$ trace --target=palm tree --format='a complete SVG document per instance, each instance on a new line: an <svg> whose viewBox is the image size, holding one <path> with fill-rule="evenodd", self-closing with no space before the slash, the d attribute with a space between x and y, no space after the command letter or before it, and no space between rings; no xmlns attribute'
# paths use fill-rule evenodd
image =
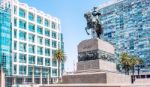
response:
<svg viewBox="0 0 150 87"><path fill-rule="evenodd" d="M135 81L135 76L134 76L134 73L135 73L135 66L138 66L138 65L143 63L141 59L135 56L130 56L130 65L132 69L132 83ZM139 71L138 71L138 74L139 74ZM138 67L138 68L140 68ZM139 70L139 69L138 69Z"/></svg>
<svg viewBox="0 0 150 87"><path fill-rule="evenodd" d="M133 74L134 74L134 70L135 66L138 66L138 76L139 74L139 67L140 69L139 65L143 64L143 60L140 58L133 56L131 56L130 62L131 60L130 65L131 66L133 70Z"/></svg>
<svg viewBox="0 0 150 87"><path fill-rule="evenodd" d="M145 62L140 58L138 58L138 65L137 66L138 70L137 68L138 72L138 77L140 73L140 65L141 65Z"/></svg>
<svg viewBox="0 0 150 87"><path fill-rule="evenodd" d="M129 74L130 66L130 58L128 54L126 53L122 53L120 57L120 62L122 66L122 67L125 71L126 74Z"/></svg>
<svg viewBox="0 0 150 87"><path fill-rule="evenodd" d="M135 66L139 65L139 64L142 64L143 62L141 59L135 56L128 55L127 53L122 53L120 58L120 62L122 64L122 68L125 69L125 73L127 73L128 72L128 75L130 70L132 71L132 84L135 81L134 73L135 73ZM138 73L140 72L138 71ZM139 67L138 67L139 68ZM139 69L138 70L139 70Z"/></svg>
<svg viewBox="0 0 150 87"><path fill-rule="evenodd" d="M60 77L59 79L60 75L60 67L61 61L62 63L65 59L65 55L64 52L60 49L59 49L55 51L53 55L54 60L57 60L58 62L58 84L60 81Z"/></svg>
<svg viewBox="0 0 150 87"><path fill-rule="evenodd" d="M132 70L132 74L134 75L135 69L135 65L139 64L138 63L138 61L137 57L133 56L130 56L130 66Z"/></svg>

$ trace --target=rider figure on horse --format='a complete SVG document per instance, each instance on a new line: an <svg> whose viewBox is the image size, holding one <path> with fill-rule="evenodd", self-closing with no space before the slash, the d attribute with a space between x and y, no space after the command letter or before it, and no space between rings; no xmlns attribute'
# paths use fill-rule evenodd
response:
<svg viewBox="0 0 150 87"><path fill-rule="evenodd" d="M88 35L89 35L88 31L86 30L91 29L92 37L95 38L100 38L100 36L103 32L103 30L101 26L101 24L99 18L101 15L101 13L97 11L97 7L94 7L94 8L93 12L89 12L84 14L85 19L86 17L87 23L87 27L85 29Z"/></svg>

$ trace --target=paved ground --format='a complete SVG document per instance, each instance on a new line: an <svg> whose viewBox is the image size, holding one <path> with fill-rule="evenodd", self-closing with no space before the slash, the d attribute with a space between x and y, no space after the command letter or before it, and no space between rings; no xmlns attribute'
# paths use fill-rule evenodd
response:
<svg viewBox="0 0 150 87"><path fill-rule="evenodd" d="M150 84L132 84L134 85L128 84L52 84L54 85L50 85L40 86L41 87L150 87Z"/></svg>
<svg viewBox="0 0 150 87"><path fill-rule="evenodd" d="M129 84L57 84L43 85L23 85L15 86L15 85L12 87L150 87L150 83L148 84L131 84L133 85Z"/></svg>

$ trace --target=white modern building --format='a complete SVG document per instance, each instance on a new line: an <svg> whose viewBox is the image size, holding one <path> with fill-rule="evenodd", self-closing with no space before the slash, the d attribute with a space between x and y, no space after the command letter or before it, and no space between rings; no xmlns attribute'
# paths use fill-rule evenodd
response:
<svg viewBox="0 0 150 87"><path fill-rule="evenodd" d="M17 0L3 0L1 4L2 7L6 7L10 8L11 12L11 16L12 30L11 35L12 33L12 47L11 45L12 51L11 50L12 58L11 59L12 63L11 69L12 75L10 76L6 76L7 78L7 84L23 84L27 83L42 84L49 84L55 81L58 75L58 71L57 66L58 65L57 61L56 61L52 59L54 51L59 48L63 50L63 43L61 29L60 24L60 20L57 18L49 15L33 7L31 7L24 3L21 3ZM61 64L62 65L61 72L63 69L63 65L65 64Z"/></svg>

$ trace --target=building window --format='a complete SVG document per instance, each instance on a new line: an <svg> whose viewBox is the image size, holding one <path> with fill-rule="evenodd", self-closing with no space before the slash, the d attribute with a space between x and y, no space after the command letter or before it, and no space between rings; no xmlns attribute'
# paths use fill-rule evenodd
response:
<svg viewBox="0 0 150 87"><path fill-rule="evenodd" d="M34 17L33 13L30 13L29 11L29 17L28 17L30 21L34 21Z"/></svg>
<svg viewBox="0 0 150 87"><path fill-rule="evenodd" d="M29 36L29 42L34 42L35 40L35 35L31 34L27 35Z"/></svg>
<svg viewBox="0 0 150 87"><path fill-rule="evenodd" d="M19 38L22 40L26 40L26 33L22 31L19 31Z"/></svg>
<svg viewBox="0 0 150 87"><path fill-rule="evenodd" d="M19 28L26 29L26 22L22 20L19 20Z"/></svg>
<svg viewBox="0 0 150 87"><path fill-rule="evenodd" d="M37 23L42 24L42 18L39 16L37 16Z"/></svg>
<svg viewBox="0 0 150 87"><path fill-rule="evenodd" d="M53 59L52 62L52 66L57 67L57 61Z"/></svg>
<svg viewBox="0 0 150 87"><path fill-rule="evenodd" d="M52 29L56 29L56 23L54 22L52 22Z"/></svg>
<svg viewBox="0 0 150 87"><path fill-rule="evenodd" d="M50 46L50 40L49 39L45 39L45 44L46 46Z"/></svg>
<svg viewBox="0 0 150 87"><path fill-rule="evenodd" d="M20 75L25 74L26 74L26 66L20 65L19 68L19 74L22 74Z"/></svg>
<svg viewBox="0 0 150 87"><path fill-rule="evenodd" d="M45 49L45 56L50 56L50 49Z"/></svg>
<svg viewBox="0 0 150 87"><path fill-rule="evenodd" d="M29 64L35 64L35 56L33 56L29 55Z"/></svg>
<svg viewBox="0 0 150 87"><path fill-rule="evenodd" d="M32 76L33 68L34 67L28 67L28 75L31 76Z"/></svg>
<svg viewBox="0 0 150 87"><path fill-rule="evenodd" d="M50 59L49 58L45 58L45 64L46 66L50 66Z"/></svg>
<svg viewBox="0 0 150 87"><path fill-rule="evenodd" d="M61 45L59 41L58 44L58 48L61 49Z"/></svg>
<svg viewBox="0 0 150 87"><path fill-rule="evenodd" d="M17 55L18 54L14 53L14 62L17 62Z"/></svg>
<svg viewBox="0 0 150 87"><path fill-rule="evenodd" d="M29 45L29 53L35 53L35 46L33 45Z"/></svg>
<svg viewBox="0 0 150 87"><path fill-rule="evenodd" d="M41 44L41 46L43 42L43 38L38 36L37 39L38 44Z"/></svg>
<svg viewBox="0 0 150 87"><path fill-rule="evenodd" d="M14 18L14 26L17 26L17 20L18 19Z"/></svg>
<svg viewBox="0 0 150 87"><path fill-rule="evenodd" d="M17 14L17 6L14 6L14 14Z"/></svg>
<svg viewBox="0 0 150 87"><path fill-rule="evenodd" d="M20 41L19 46L19 51L24 52L26 52L26 44L25 43L21 43Z"/></svg>
<svg viewBox="0 0 150 87"><path fill-rule="evenodd" d="M56 32L52 31L52 38L56 39L57 37Z"/></svg>
<svg viewBox="0 0 150 87"><path fill-rule="evenodd" d="M19 16L25 18L25 16L26 14L24 9L19 8Z"/></svg>
<svg viewBox="0 0 150 87"><path fill-rule="evenodd" d="M34 74L35 72L35 76L40 76L41 71L40 73L41 68L37 67L36 69L36 66L34 70L35 70Z"/></svg>
<svg viewBox="0 0 150 87"><path fill-rule="evenodd" d="M47 77L49 73L49 72L48 68L43 68L42 71L43 71L42 74L44 77Z"/></svg>
<svg viewBox="0 0 150 87"><path fill-rule="evenodd" d="M17 74L17 65L14 65L14 74Z"/></svg>
<svg viewBox="0 0 150 87"><path fill-rule="evenodd" d="M43 48L41 47L37 47L37 54L42 55L43 53Z"/></svg>
<svg viewBox="0 0 150 87"><path fill-rule="evenodd" d="M54 57L54 53L56 52L56 50L52 50L52 54Z"/></svg>
<svg viewBox="0 0 150 87"><path fill-rule="evenodd" d="M30 22L28 26L28 27L30 31L35 32L35 25L31 24Z"/></svg>
<svg viewBox="0 0 150 87"><path fill-rule="evenodd" d="M19 54L19 62L22 63L26 63L26 55L24 54Z"/></svg>
<svg viewBox="0 0 150 87"><path fill-rule="evenodd" d="M42 57L38 57L37 60L37 64L39 65L43 65L43 58Z"/></svg>
<svg viewBox="0 0 150 87"><path fill-rule="evenodd" d="M14 38L17 38L17 30L15 28L14 33Z"/></svg>
<svg viewBox="0 0 150 87"><path fill-rule="evenodd" d="M44 22L45 26L49 27L47 26L49 26L49 22L46 18L45 20L45 24Z"/></svg>
<svg viewBox="0 0 150 87"><path fill-rule="evenodd" d="M38 26L37 29L37 33L42 34L43 34L43 28L42 28Z"/></svg>
<svg viewBox="0 0 150 87"><path fill-rule="evenodd" d="M58 33L58 40L61 40L61 33Z"/></svg>
<svg viewBox="0 0 150 87"><path fill-rule="evenodd" d="M52 69L52 76L57 76L57 69Z"/></svg>
<svg viewBox="0 0 150 87"><path fill-rule="evenodd" d="M52 46L53 48L57 48L57 42L53 40L52 41Z"/></svg>
<svg viewBox="0 0 150 87"><path fill-rule="evenodd" d="M50 31L47 29L45 29L45 36L49 36L48 37L50 36Z"/></svg>
<svg viewBox="0 0 150 87"><path fill-rule="evenodd" d="M17 41L14 41L14 50L17 50Z"/></svg>

